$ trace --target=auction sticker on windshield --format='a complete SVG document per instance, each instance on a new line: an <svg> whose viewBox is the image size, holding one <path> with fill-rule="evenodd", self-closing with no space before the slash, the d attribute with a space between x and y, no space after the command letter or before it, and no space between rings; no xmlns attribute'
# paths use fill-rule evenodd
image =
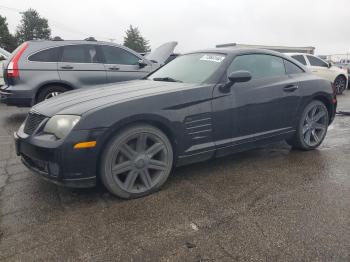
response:
<svg viewBox="0 0 350 262"><path fill-rule="evenodd" d="M200 59L200 60L205 61L210 61L219 63L223 61L225 57L226 56L218 55L210 55L207 54L203 55Z"/></svg>

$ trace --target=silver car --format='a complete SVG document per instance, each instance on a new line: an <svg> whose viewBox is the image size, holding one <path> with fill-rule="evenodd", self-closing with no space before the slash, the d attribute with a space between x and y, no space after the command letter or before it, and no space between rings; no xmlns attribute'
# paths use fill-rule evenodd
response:
<svg viewBox="0 0 350 262"><path fill-rule="evenodd" d="M108 42L90 41L60 41L32 40L24 43L14 51L4 65L3 71L5 84L0 90L0 102L21 107L28 107L64 92L75 89L143 78L151 72L163 65L172 53L178 42L170 42L162 45L146 56L144 57L130 49L123 46Z"/></svg>

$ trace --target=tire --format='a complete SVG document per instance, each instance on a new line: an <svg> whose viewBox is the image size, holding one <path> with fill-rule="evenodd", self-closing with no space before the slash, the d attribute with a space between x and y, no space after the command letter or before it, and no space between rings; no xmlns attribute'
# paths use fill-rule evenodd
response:
<svg viewBox="0 0 350 262"><path fill-rule="evenodd" d="M334 81L334 83L336 90L337 94L342 94L345 90L347 87L346 78L344 76L340 75L339 76L338 75Z"/></svg>
<svg viewBox="0 0 350 262"><path fill-rule="evenodd" d="M100 175L102 182L109 192L123 199L132 199L148 195L159 190L166 181L171 172L173 163L173 148L167 136L159 129L149 125L143 124L139 124L126 128L108 141L100 162Z"/></svg>
<svg viewBox="0 0 350 262"><path fill-rule="evenodd" d="M320 146L324 139L326 135L328 127L329 121L329 116L328 111L326 107L322 101L314 100L306 106L301 115L299 121L295 135L290 139L286 142L294 148L305 150L312 150Z"/></svg>
<svg viewBox="0 0 350 262"><path fill-rule="evenodd" d="M48 86L41 90L40 91L37 97L37 99L36 103L39 103L43 101L51 98L67 91L68 91L68 89L64 87L60 86Z"/></svg>

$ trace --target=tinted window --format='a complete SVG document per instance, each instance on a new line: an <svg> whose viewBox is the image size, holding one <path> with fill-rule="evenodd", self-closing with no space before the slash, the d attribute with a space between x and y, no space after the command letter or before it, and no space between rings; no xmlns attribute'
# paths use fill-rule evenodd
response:
<svg viewBox="0 0 350 262"><path fill-rule="evenodd" d="M311 66L327 67L328 67L328 64L323 61L320 59L313 56L311 56L307 55L307 57L309 61Z"/></svg>
<svg viewBox="0 0 350 262"><path fill-rule="evenodd" d="M121 48L109 46L102 46L102 50L105 58L105 63L108 64L116 64L133 65L137 65L140 58Z"/></svg>
<svg viewBox="0 0 350 262"><path fill-rule="evenodd" d="M285 75L285 70L283 62L283 59L275 56L259 54L254 54L250 55L244 55L236 57L228 69L228 76L232 72L242 70L248 71L252 74L252 78L256 78L271 77Z"/></svg>
<svg viewBox="0 0 350 262"><path fill-rule="evenodd" d="M290 56L299 62L304 65L306 65L306 61L303 55L292 55L294 56Z"/></svg>
<svg viewBox="0 0 350 262"><path fill-rule="evenodd" d="M97 52L94 46L92 45L72 45L70 46L64 46L63 49L61 61L63 62L84 63L98 63L99 61Z"/></svg>
<svg viewBox="0 0 350 262"><path fill-rule="evenodd" d="M32 55L28 58L29 61L44 62L57 62L58 60L59 47L55 48L52 48L44 50Z"/></svg>
<svg viewBox="0 0 350 262"><path fill-rule="evenodd" d="M288 74L294 74L303 73L304 71L298 66L293 63L288 61L289 60L284 60L286 72Z"/></svg>
<svg viewBox="0 0 350 262"><path fill-rule="evenodd" d="M226 56L222 54L208 53L194 53L192 54L182 55L165 65L154 73L150 75L148 79L152 79L157 81L161 81L161 79L173 79L173 81L178 81L186 83L203 83L213 75L222 63Z"/></svg>

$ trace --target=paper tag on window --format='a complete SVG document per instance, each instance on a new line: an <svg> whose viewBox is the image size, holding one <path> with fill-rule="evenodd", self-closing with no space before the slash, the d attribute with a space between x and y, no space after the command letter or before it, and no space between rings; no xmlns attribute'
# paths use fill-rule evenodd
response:
<svg viewBox="0 0 350 262"><path fill-rule="evenodd" d="M215 62L219 63L223 61L225 57L224 56L216 55L210 55L206 54L204 55L199 59L203 61L208 61Z"/></svg>

